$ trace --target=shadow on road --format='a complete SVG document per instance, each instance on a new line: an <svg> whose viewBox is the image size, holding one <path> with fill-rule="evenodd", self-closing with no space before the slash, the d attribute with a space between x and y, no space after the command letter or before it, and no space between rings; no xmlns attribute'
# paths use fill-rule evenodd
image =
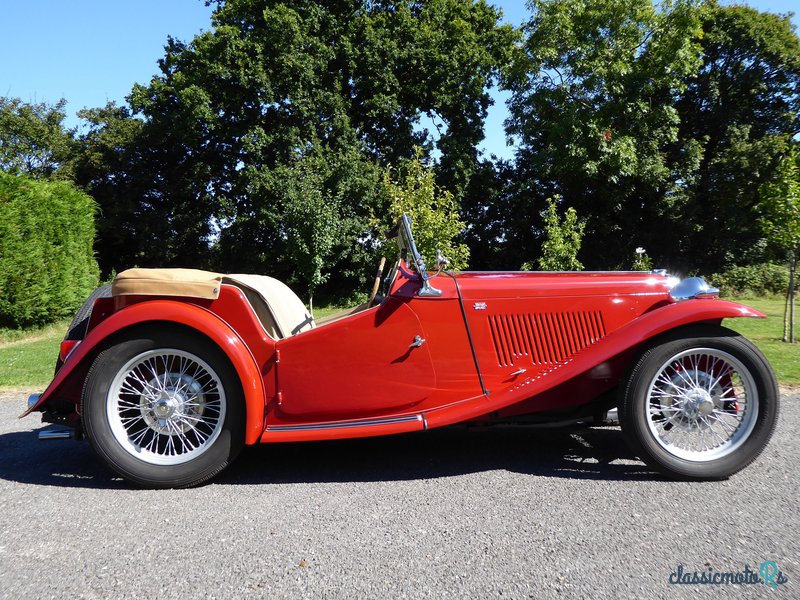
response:
<svg viewBox="0 0 800 600"><path fill-rule="evenodd" d="M504 470L534 476L606 480L660 479L631 454L618 428L601 427L563 428L554 429L523 427L466 428L457 427L388 437L311 443L286 443L248 447L230 467L211 482L220 485L250 485L284 483L375 482L439 478L495 470ZM0 436L0 478L29 484L68 487L109 488L131 488L130 484L117 477L96 458L87 442L62 441L38 442L35 432L15 432Z"/></svg>

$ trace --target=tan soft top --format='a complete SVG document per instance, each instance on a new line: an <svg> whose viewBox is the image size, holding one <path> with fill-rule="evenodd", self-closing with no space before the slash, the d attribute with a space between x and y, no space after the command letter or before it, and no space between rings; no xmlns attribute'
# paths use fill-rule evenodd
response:
<svg viewBox="0 0 800 600"><path fill-rule="evenodd" d="M223 274L194 269L160 269L134 268L123 271L117 275L112 284L112 296L127 295L146 295L179 296L208 299L218 299Z"/></svg>
<svg viewBox="0 0 800 600"><path fill-rule="evenodd" d="M193 269L157 269L135 268L118 273L112 285L112 296L133 295L177 296L217 300L222 283L233 285L241 289L268 334L275 339L291 336L314 327L314 320L301 301L288 286L271 277L255 275L229 275Z"/></svg>

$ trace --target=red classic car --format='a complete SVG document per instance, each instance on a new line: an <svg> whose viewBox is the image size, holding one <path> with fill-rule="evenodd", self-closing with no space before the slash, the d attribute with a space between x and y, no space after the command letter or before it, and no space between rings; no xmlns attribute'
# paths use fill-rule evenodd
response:
<svg viewBox="0 0 800 600"><path fill-rule="evenodd" d="M26 413L41 411L44 421L69 425L78 437L86 435L97 454L121 476L146 487L194 486L217 475L247 444L336 439L410 432L465 422L497 423L599 418L618 406L620 424L636 455L654 468L679 479L721 479L741 470L758 456L772 435L778 412L778 387L769 363L754 345L720 324L724 318L765 316L748 307L723 300L698 277L679 282L660 272L448 272L443 258L437 256L437 272L429 272L413 241L410 219L403 217L394 231L402 255L383 282L385 295L378 295L380 275L366 305L316 321L287 286L266 276L227 275L184 269L133 269L119 274L111 287L98 289L79 311L63 343L56 375L43 394L30 397Z"/></svg>

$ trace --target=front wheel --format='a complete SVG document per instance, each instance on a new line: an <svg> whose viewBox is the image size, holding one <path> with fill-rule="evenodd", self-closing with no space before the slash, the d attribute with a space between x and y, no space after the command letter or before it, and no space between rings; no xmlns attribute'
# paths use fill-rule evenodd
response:
<svg viewBox="0 0 800 600"><path fill-rule="evenodd" d="M244 404L241 386L229 360L218 347L200 335L182 331L160 331L153 329L112 345L97 356L88 374L83 394L82 415L84 430L97 454L112 468L128 480L147 487L186 487L202 483L220 472L238 453L243 446Z"/></svg>
<svg viewBox="0 0 800 600"><path fill-rule="evenodd" d="M745 338L723 327L698 326L645 352L636 364L625 387L620 409L620 420L623 431L635 453L649 465L668 475L681 479L713 480L726 478L747 466L761 453L772 435L778 415L778 391L774 374L762 353Z"/></svg>

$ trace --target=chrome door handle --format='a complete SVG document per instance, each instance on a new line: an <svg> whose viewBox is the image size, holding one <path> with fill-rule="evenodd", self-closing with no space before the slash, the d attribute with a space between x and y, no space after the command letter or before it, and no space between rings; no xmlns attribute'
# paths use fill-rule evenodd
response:
<svg viewBox="0 0 800 600"><path fill-rule="evenodd" d="M417 335L409 346L409 350L410 349L416 348L421 346L425 343L425 339L418 335Z"/></svg>
<svg viewBox="0 0 800 600"><path fill-rule="evenodd" d="M521 368L511 373L510 376L516 376L524 374L526 371L526 369L525 368Z"/></svg>

